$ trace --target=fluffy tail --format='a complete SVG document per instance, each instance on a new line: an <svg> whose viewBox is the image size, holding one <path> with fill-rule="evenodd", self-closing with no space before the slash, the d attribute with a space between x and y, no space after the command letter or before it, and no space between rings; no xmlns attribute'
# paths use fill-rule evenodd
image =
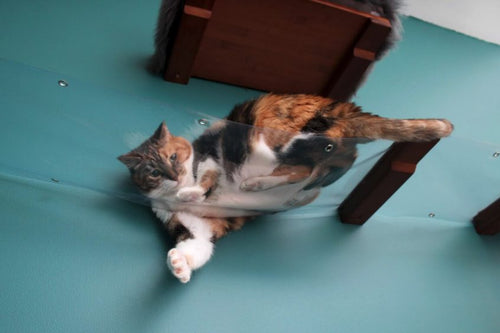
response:
<svg viewBox="0 0 500 333"><path fill-rule="evenodd" d="M162 2L158 16L155 37L155 52L151 57L147 66L148 71L153 74L162 75L166 69L166 64L173 42L177 27L180 21L179 11L182 9L181 0L162 0Z"/></svg>
<svg viewBox="0 0 500 333"><path fill-rule="evenodd" d="M353 118L349 120L348 128L352 129L348 136L359 138L364 138L372 140L377 139L385 139L400 142L421 142L430 141L449 136L452 132L454 127L448 120L442 119L391 119L371 115Z"/></svg>

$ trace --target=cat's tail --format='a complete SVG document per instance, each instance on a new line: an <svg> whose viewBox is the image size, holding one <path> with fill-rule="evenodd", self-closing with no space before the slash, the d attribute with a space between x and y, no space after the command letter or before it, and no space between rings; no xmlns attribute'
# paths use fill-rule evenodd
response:
<svg viewBox="0 0 500 333"><path fill-rule="evenodd" d="M395 119L385 118L365 113L362 113L359 117L355 117L347 120L345 129L348 137L372 140L379 139L384 139L399 142L424 142L442 138L450 135L454 128L451 122L445 119Z"/></svg>

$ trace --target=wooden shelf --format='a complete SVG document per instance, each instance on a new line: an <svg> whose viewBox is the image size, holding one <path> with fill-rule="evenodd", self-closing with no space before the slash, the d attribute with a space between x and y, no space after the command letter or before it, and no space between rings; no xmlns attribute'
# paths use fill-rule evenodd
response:
<svg viewBox="0 0 500 333"><path fill-rule="evenodd" d="M165 74L165 80L186 84L191 76L277 93L309 93L327 96L340 100L347 100L353 95L391 30L391 25L387 19L355 10L326 1L292 0L258 0L252 1L226 0L198 1L186 1Z"/></svg>

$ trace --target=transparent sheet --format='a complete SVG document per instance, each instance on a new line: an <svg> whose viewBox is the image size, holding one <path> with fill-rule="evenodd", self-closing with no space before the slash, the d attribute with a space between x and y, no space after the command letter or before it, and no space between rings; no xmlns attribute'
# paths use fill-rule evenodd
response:
<svg viewBox="0 0 500 333"><path fill-rule="evenodd" d="M63 186L72 186L95 191L145 205L152 204L132 184L127 169L117 158L150 137L163 119L172 134L193 141L212 125L223 120L208 114L221 114L220 110L184 110L153 101L88 84L75 79L68 79L58 74L0 60L4 88L0 91L3 105L0 117L0 133L2 144L2 156L0 160L0 173L7 176L50 182ZM419 165L417 172L410 180L379 212L384 215L425 217L433 211L436 217L453 221L468 221L475 213L500 195L500 157L495 157L495 152L500 151L500 146L452 136L441 141ZM214 200L188 203L190 207L222 207L250 212L257 211L273 212L287 210L287 216L313 217L335 215L337 207L390 145L387 140L357 145L359 156L346 174L329 186L322 188L320 196L311 203L299 208L307 199L294 197L293 193L298 193L309 183L292 184L285 192L276 190L254 191L251 201L267 195L265 208L248 205L248 201ZM328 150L329 143L321 138L308 148L310 154L322 155L317 162L331 161L338 145L351 146L353 141L333 142L335 149ZM273 131L264 135L289 136L289 133ZM287 202L287 205L274 205L271 200ZM270 162L264 158L261 163L267 166ZM59 81L66 79L67 86ZM230 175L220 174L225 179ZM284 199L284 193L291 196Z"/></svg>

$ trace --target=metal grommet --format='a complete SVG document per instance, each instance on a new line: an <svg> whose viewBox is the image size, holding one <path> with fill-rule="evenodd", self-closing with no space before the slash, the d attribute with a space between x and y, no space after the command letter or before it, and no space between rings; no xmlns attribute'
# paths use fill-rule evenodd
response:
<svg viewBox="0 0 500 333"><path fill-rule="evenodd" d="M500 156L500 152L494 152L492 156L495 158L498 158Z"/></svg>
<svg viewBox="0 0 500 333"><path fill-rule="evenodd" d="M328 144L325 148L324 150L327 152L329 152L333 150L334 146L333 144Z"/></svg>
<svg viewBox="0 0 500 333"><path fill-rule="evenodd" d="M63 87L67 87L69 84L64 80L59 80L58 83L59 86Z"/></svg>
<svg viewBox="0 0 500 333"><path fill-rule="evenodd" d="M205 119L199 119L198 122L201 126L209 126L209 121Z"/></svg>
<svg viewBox="0 0 500 333"><path fill-rule="evenodd" d="M435 217L435 213L432 213L432 212L428 214L428 217L433 218Z"/></svg>

